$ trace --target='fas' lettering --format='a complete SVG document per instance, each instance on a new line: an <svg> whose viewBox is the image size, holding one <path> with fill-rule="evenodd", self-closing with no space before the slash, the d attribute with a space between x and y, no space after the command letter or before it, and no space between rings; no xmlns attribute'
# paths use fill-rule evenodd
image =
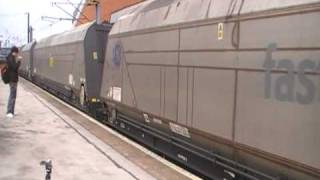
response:
<svg viewBox="0 0 320 180"><path fill-rule="evenodd" d="M273 52L276 51L277 47L276 44L270 44L266 52L266 58L263 66L265 69L265 98L274 98L280 101L289 102L297 102L301 104L309 104L314 102L319 91L317 93L317 87L315 84L306 74L307 71L320 71L320 61L318 65L313 61L309 59L306 59L299 63L297 68L297 72L295 72L295 66L292 60L286 59L275 61L272 57ZM272 69L288 71L284 74L279 72L280 77L275 78L272 74ZM298 84L302 86L304 90L297 91ZM320 95L318 100L320 101Z"/></svg>

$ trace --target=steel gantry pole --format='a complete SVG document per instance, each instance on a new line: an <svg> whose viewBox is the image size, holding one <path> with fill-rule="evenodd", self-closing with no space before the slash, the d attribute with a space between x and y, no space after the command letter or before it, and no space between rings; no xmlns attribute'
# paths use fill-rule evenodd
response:
<svg viewBox="0 0 320 180"><path fill-rule="evenodd" d="M28 44L31 40L30 39L30 13L29 12L25 13L27 14L27 42Z"/></svg>

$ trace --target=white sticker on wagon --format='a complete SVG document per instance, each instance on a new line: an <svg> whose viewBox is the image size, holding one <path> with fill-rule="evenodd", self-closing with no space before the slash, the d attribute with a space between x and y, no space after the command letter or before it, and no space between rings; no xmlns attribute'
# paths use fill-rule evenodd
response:
<svg viewBox="0 0 320 180"><path fill-rule="evenodd" d="M171 131L175 133L186 137L189 138L191 137L187 128L179 125L178 124L170 123L169 124Z"/></svg>
<svg viewBox="0 0 320 180"><path fill-rule="evenodd" d="M150 119L148 115L149 114L145 114L144 112L143 116L145 120L145 122L150 123Z"/></svg>
<svg viewBox="0 0 320 180"><path fill-rule="evenodd" d="M93 53L93 60L97 60L98 58L98 54L95 50Z"/></svg>
<svg viewBox="0 0 320 180"><path fill-rule="evenodd" d="M85 78L80 77L80 83L85 83L86 79L85 81Z"/></svg>
<svg viewBox="0 0 320 180"><path fill-rule="evenodd" d="M72 85L73 85L73 75L71 74L69 74L69 78L68 78L69 80L69 84Z"/></svg>
<svg viewBox="0 0 320 180"><path fill-rule="evenodd" d="M155 118L153 118L153 122L157 124L162 124L162 120Z"/></svg>
<svg viewBox="0 0 320 180"><path fill-rule="evenodd" d="M182 160L186 162L188 162L188 158L185 156L181 154L177 154L177 157Z"/></svg>
<svg viewBox="0 0 320 180"><path fill-rule="evenodd" d="M112 99L113 95L112 94L112 87L109 87L108 91L107 89L107 98L108 98Z"/></svg>
<svg viewBox="0 0 320 180"><path fill-rule="evenodd" d="M112 87L112 92L113 100L120 102L121 102L121 88L119 87Z"/></svg>

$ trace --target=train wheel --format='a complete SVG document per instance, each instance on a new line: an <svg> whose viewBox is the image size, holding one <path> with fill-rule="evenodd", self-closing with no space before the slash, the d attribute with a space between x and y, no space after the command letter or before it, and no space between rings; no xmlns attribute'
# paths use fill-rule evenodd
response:
<svg viewBox="0 0 320 180"><path fill-rule="evenodd" d="M82 106L84 106L86 101L86 98L84 85L81 85L80 90L79 99L81 107Z"/></svg>

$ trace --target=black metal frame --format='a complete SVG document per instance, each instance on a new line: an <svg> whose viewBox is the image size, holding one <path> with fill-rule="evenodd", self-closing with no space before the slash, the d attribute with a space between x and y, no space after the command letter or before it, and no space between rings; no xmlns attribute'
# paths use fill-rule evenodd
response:
<svg viewBox="0 0 320 180"><path fill-rule="evenodd" d="M279 180L283 178L266 174L227 158L223 157L218 154L209 151L185 141L181 138L176 137L144 124L118 111L114 111L116 112L115 118L111 118L111 115L107 115L102 122L114 128L132 139L154 151L171 160L206 179L235 179L266 180Z"/></svg>

